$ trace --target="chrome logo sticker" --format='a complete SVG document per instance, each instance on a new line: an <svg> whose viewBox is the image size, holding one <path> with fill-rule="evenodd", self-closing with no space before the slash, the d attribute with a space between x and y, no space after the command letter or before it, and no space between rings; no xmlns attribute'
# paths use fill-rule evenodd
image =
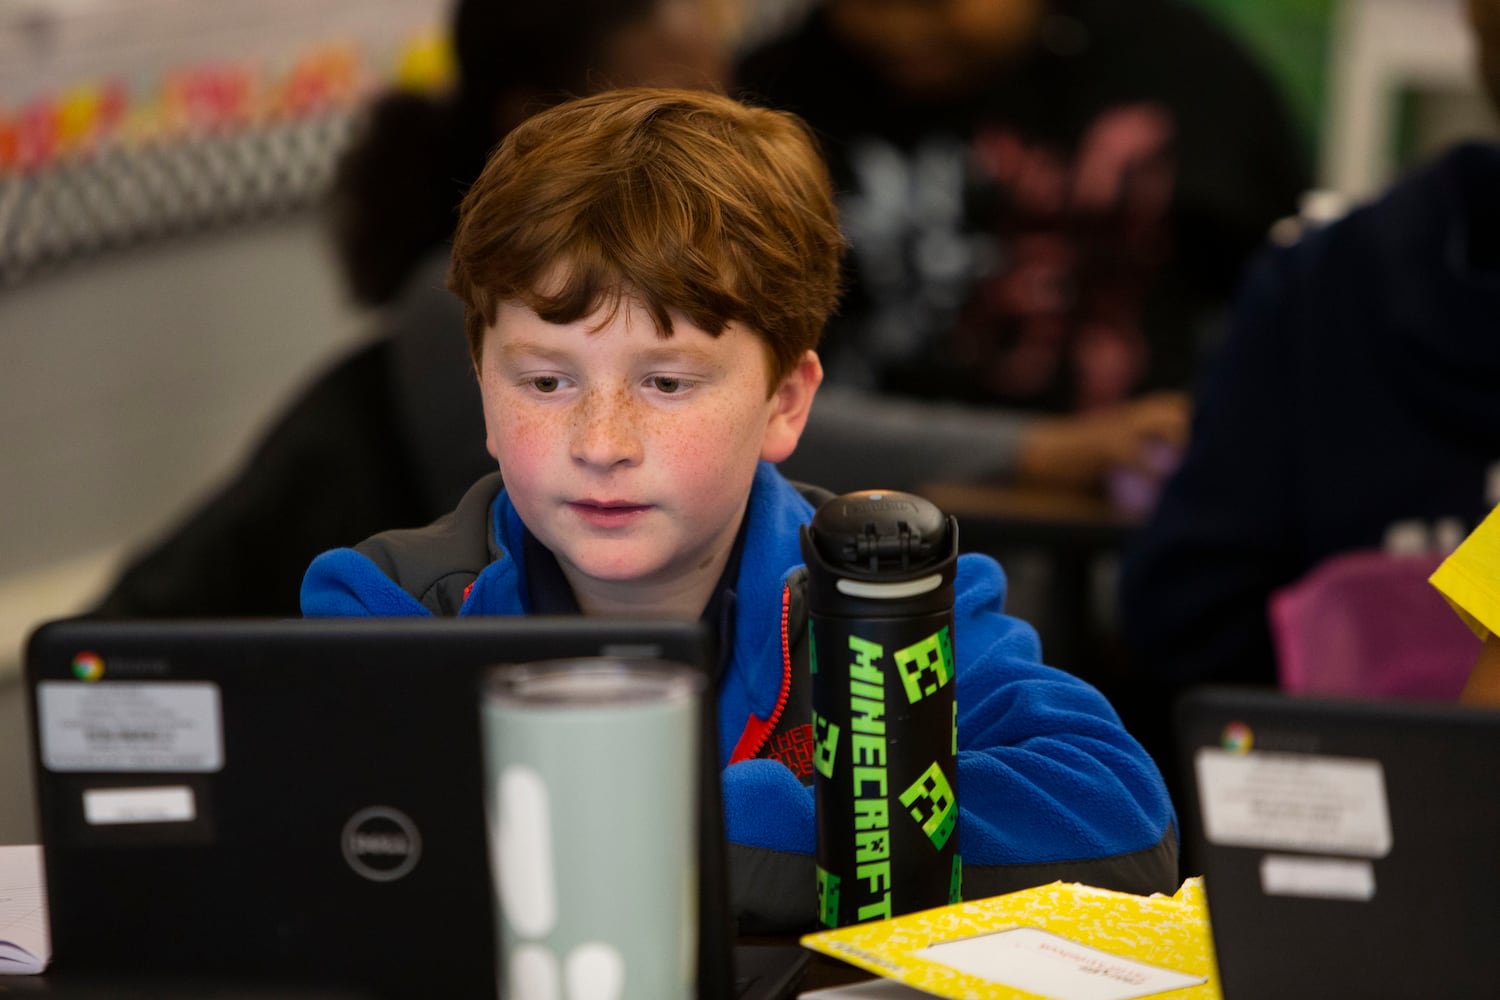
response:
<svg viewBox="0 0 1500 1000"><path fill-rule="evenodd" d="M101 657L96 653L85 651L77 654L72 661L72 671L75 677L80 680L90 682L99 680L102 676L104 671L104 663Z"/></svg>
<svg viewBox="0 0 1500 1000"><path fill-rule="evenodd" d="M1237 754L1249 753L1253 746L1253 734L1249 726L1241 722L1236 721L1226 725L1221 736L1221 745L1225 751Z"/></svg>

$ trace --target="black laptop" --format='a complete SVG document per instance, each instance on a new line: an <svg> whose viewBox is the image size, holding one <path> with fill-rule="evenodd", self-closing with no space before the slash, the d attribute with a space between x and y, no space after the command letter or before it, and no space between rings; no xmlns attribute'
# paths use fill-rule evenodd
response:
<svg viewBox="0 0 1500 1000"><path fill-rule="evenodd" d="M1227 1000L1267 997L1495 997L1500 990L1500 712L1443 703L1310 699L1261 690L1206 688L1184 694L1177 706L1177 741L1189 791L1188 826L1201 867L1222 986Z"/></svg>
<svg viewBox="0 0 1500 1000"><path fill-rule="evenodd" d="M493 997L496 979L495 940L483 806L478 694L481 674L495 664L596 655L652 656L710 668L712 639L698 623L533 616L520 618L152 622L59 621L38 628L28 644L26 671L53 954L46 980L55 985L145 981L170 992L173 983L234 982L237 987L331 995ZM699 994L704 998L790 996L807 955L800 949L732 948L714 738L707 738L702 770L703 816ZM713 698L705 702L705 736L714 727Z"/></svg>

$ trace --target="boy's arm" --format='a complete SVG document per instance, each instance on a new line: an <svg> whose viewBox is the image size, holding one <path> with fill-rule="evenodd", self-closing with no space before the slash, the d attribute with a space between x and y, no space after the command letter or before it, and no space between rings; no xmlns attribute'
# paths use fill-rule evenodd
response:
<svg viewBox="0 0 1500 1000"><path fill-rule="evenodd" d="M1031 626L1002 613L1003 578L993 559L969 556L961 559L960 594L954 616L958 660L960 848L965 862L965 897L983 897L1061 878L1136 893L1173 892L1178 887L1176 818L1164 781L1154 761L1125 729L1108 701L1087 682L1039 663L1039 643Z"/></svg>
<svg viewBox="0 0 1500 1000"><path fill-rule="evenodd" d="M304 617L393 617L426 616L432 613L384 573L366 556L349 547L326 552L316 558L307 570L301 589L301 605Z"/></svg>
<svg viewBox="0 0 1500 1000"><path fill-rule="evenodd" d="M454 510L423 528L390 530L366 539L354 548L337 549L320 555L307 570L300 595L304 616L389 616L523 613L516 597L516 559L506 557L494 532L498 532L499 505L491 507L502 487L498 471L476 480ZM479 590L481 575L494 585L487 601L467 602L471 590Z"/></svg>

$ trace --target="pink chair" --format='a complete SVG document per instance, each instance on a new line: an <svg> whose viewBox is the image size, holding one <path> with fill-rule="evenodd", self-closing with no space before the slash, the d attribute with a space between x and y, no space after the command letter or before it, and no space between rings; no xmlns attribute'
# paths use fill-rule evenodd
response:
<svg viewBox="0 0 1500 1000"><path fill-rule="evenodd" d="M1272 594L1268 610L1281 688L1293 693L1417 699L1457 699L1482 644L1427 579L1442 560L1442 554L1396 555L1361 549L1329 558L1297 581Z"/></svg>

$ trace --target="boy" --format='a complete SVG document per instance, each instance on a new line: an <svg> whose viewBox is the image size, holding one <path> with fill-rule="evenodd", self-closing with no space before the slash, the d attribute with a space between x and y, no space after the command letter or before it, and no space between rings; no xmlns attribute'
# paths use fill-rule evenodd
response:
<svg viewBox="0 0 1500 1000"><path fill-rule="evenodd" d="M636 89L576 100L534 116L506 138L462 204L449 285L466 304L468 339L483 398L488 446L501 470L477 482L453 513L425 529L390 532L317 558L307 573L302 600L306 615L516 614L569 612L705 617L721 630L718 718L735 908L742 932L802 931L814 923L813 809L810 746L805 587L797 534L826 493L793 487L773 467L794 449L822 375L815 344L836 299L841 239L826 170L801 120L700 92ZM976 898L1062 877L1140 892L1175 890L1177 845L1171 804L1155 766L1092 687L1040 664L1034 631L1000 612L1004 577L989 558L967 555L960 561L956 620L964 889Z"/></svg>

